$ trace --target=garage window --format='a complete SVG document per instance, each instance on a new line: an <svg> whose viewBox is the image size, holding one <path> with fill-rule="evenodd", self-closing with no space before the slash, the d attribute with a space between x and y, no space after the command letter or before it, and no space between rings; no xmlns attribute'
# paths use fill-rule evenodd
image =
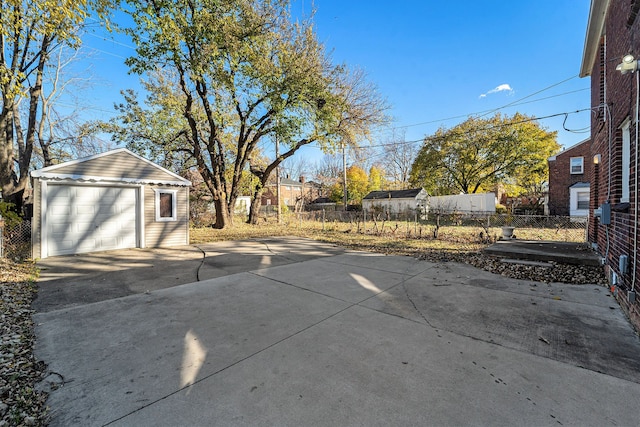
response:
<svg viewBox="0 0 640 427"><path fill-rule="evenodd" d="M176 190L160 189L155 189L155 201L156 221L177 221L177 211L176 204L177 192Z"/></svg>

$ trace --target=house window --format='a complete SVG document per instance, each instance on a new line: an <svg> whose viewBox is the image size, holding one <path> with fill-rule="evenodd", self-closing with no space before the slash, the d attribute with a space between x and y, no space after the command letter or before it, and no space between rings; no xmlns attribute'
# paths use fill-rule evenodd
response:
<svg viewBox="0 0 640 427"><path fill-rule="evenodd" d="M583 174L584 158L582 157L571 157L570 160L570 173L573 174Z"/></svg>
<svg viewBox="0 0 640 427"><path fill-rule="evenodd" d="M631 159L630 154L630 123L628 120L622 127L622 137L621 180L621 195L620 202L629 202L630 180L630 163Z"/></svg>
<svg viewBox="0 0 640 427"><path fill-rule="evenodd" d="M173 221L177 221L177 190L159 189L155 189L155 219L160 222Z"/></svg>
<svg viewBox="0 0 640 427"><path fill-rule="evenodd" d="M577 195L577 209L580 210L588 210L589 208L590 193L588 191L586 192L578 192Z"/></svg>

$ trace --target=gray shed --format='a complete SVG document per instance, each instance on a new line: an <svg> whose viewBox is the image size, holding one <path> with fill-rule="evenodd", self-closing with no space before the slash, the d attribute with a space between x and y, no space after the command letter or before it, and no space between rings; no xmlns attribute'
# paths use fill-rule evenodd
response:
<svg viewBox="0 0 640 427"><path fill-rule="evenodd" d="M189 193L190 181L125 149L121 148L100 154L32 171L34 194L34 204L32 230L33 258L119 249L184 245L189 243Z"/></svg>

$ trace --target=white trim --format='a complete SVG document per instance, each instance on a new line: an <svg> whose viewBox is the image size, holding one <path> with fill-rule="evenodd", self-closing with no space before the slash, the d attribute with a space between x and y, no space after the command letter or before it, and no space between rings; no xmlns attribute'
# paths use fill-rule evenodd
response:
<svg viewBox="0 0 640 427"><path fill-rule="evenodd" d="M570 195L569 212L570 216L582 216L586 217L589 213L589 208L585 209L578 209L578 194L587 194L590 200L590 186L582 186L578 187L569 187Z"/></svg>
<svg viewBox="0 0 640 427"><path fill-rule="evenodd" d="M31 176L36 178L45 177L57 179L65 179L58 177L65 176L64 174L49 173L63 167L66 167L96 159L103 157L120 153L125 153L130 155L141 161L146 163L159 170L174 177L180 184L172 184L177 185L190 186L192 182L160 166L155 163L140 156L125 148L120 148L113 150L59 164L50 166L31 172ZM144 180L140 180L137 182L144 182Z"/></svg>
<svg viewBox="0 0 640 427"><path fill-rule="evenodd" d="M41 181L40 196L40 258L46 258L48 253L48 239L46 239L47 222L47 215L44 214L47 212L47 197L48 185L46 181Z"/></svg>
<svg viewBox="0 0 640 427"><path fill-rule="evenodd" d="M591 0L587 29L585 37L585 41L582 58L582 63L580 69L579 77L583 77L590 76L592 71L599 46L600 37L603 35L606 15L611 0Z"/></svg>
<svg viewBox="0 0 640 427"><path fill-rule="evenodd" d="M573 175L580 174L584 174L584 164L585 160L583 156L577 156L573 157L570 157L570 164L569 162L570 170L570 174ZM580 169L579 173L578 171L574 172L573 170L574 164L573 164L574 159L576 160L580 160Z"/></svg>
<svg viewBox="0 0 640 427"><path fill-rule="evenodd" d="M144 184L171 185L176 186L191 186L191 182L185 180L183 181L168 181L149 179L127 178L104 177L98 176L84 175L68 174L42 173L37 175L31 175L44 181L44 180L69 181L80 182L101 183L118 184L118 183L135 185Z"/></svg>
<svg viewBox="0 0 640 427"><path fill-rule="evenodd" d="M177 221L177 189L154 188L155 196L155 222L173 222ZM160 194L172 194L172 217L160 217Z"/></svg>
<svg viewBox="0 0 640 427"><path fill-rule="evenodd" d="M144 199L145 187L146 186L142 185L139 188L139 203L137 215L138 219L138 224L137 228L139 233L138 244L139 242L139 248L146 248L145 225L145 203Z"/></svg>
<svg viewBox="0 0 640 427"><path fill-rule="evenodd" d="M630 167L631 159L630 150L631 144L630 121L628 118L621 127L622 132L621 151L621 192L620 203L628 203L630 200Z"/></svg>

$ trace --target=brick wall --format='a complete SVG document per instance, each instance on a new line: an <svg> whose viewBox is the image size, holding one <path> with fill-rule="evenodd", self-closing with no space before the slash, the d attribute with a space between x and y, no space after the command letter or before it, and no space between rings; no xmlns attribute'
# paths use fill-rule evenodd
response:
<svg viewBox="0 0 640 427"><path fill-rule="evenodd" d="M637 142L635 138L636 128L634 121L637 89L636 84L636 73L621 74L616 68L625 54L633 54L636 58L640 58L640 20L631 18L631 2L627 0L612 0L606 17L604 33L599 51L591 73L591 95L593 111L591 126L591 155L600 154L601 160L599 165L593 167L591 174L591 208L589 226L589 240L597 244L598 250L605 259L606 264L605 269L610 279L616 276L618 286L614 290L617 298L636 326L640 331L640 307L637 302L633 304L627 303L627 295L632 287L637 291L640 278L640 270L634 261L634 239L633 235L636 218L634 207L638 192L634 185L635 175L634 160ZM630 189L630 204L620 204L622 190L622 136L621 125L630 119L631 150ZM602 225L593 215L593 210L607 201L613 207L611 225ZM629 270L624 275L619 268L619 259L622 254L629 255ZM633 277L634 269L637 278L634 284Z"/></svg>
<svg viewBox="0 0 640 427"><path fill-rule="evenodd" d="M590 182L591 172L593 165L589 140L587 140L573 146L556 155L554 160L548 160L549 170L549 195L548 206L550 215L570 215L569 208L570 194L569 187L574 184L580 182ZM584 161L583 174L570 174L570 159L573 157L583 157Z"/></svg>

